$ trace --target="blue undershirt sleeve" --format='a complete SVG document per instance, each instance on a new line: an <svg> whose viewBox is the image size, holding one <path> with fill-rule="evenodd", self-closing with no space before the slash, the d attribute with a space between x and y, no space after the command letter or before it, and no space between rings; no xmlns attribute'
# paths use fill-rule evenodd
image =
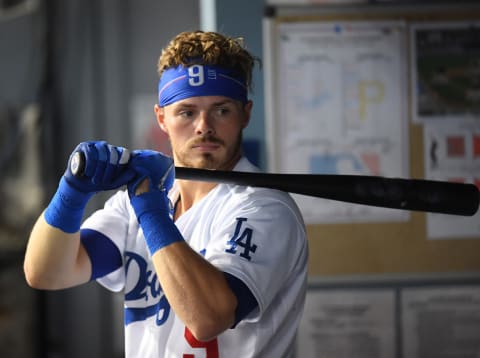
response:
<svg viewBox="0 0 480 358"><path fill-rule="evenodd" d="M251 312L258 306L258 304L254 296L251 292L249 288L239 279L232 275L228 273L224 272L224 275L230 288L236 296L238 304L235 313L235 324L230 328L233 328Z"/></svg>
<svg viewBox="0 0 480 358"><path fill-rule="evenodd" d="M81 241L90 259L92 267L92 274L90 280L94 280L110 273L121 267L123 263L121 254L116 245L106 236L96 230L88 229L81 229L80 233Z"/></svg>

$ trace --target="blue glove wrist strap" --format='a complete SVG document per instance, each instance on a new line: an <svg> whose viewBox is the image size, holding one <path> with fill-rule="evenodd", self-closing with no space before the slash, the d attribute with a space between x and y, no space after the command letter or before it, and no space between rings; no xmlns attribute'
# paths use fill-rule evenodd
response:
<svg viewBox="0 0 480 358"><path fill-rule="evenodd" d="M62 176L57 190L44 213L44 217L47 223L67 233L74 233L79 231L83 215L84 210L89 200L95 193L86 193L73 188Z"/></svg>
<svg viewBox="0 0 480 358"><path fill-rule="evenodd" d="M143 231L146 243L151 254L152 255L159 250L175 242L184 241L183 237L170 217L169 202L165 192L157 189L138 195L130 198L131 202Z"/></svg>

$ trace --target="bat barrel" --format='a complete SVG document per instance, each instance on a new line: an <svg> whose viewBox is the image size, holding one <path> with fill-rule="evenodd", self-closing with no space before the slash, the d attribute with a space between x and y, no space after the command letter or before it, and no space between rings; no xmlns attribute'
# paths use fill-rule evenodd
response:
<svg viewBox="0 0 480 358"><path fill-rule="evenodd" d="M372 176L342 175L288 174L275 174L205 170L189 168L176 167L176 178L199 181L212 181L242 185L266 187L293 193L352 203L388 208L468 216L474 215L478 209L479 203L479 192L476 186L472 184L453 183L440 181L376 177Z"/></svg>
<svg viewBox="0 0 480 358"><path fill-rule="evenodd" d="M479 192L476 186L472 184L453 183L449 182L426 180L386 178L376 177L366 178L366 179L357 183L355 190L360 201L368 205L374 205L409 210L460 215L467 216L472 216L477 212L479 204Z"/></svg>

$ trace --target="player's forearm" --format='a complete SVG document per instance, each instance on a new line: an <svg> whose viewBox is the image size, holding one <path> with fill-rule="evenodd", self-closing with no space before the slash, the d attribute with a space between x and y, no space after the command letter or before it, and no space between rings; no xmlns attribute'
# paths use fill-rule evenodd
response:
<svg viewBox="0 0 480 358"><path fill-rule="evenodd" d="M104 141L81 142L70 155L66 170L60 180L56 191L49 204L36 223L31 233L25 257L24 268L27 281L33 287L45 289L57 289L69 287L87 282L91 276L91 262L86 252L80 242L80 236L79 232L85 208L90 198L97 192L115 189L124 185L132 179L135 173L128 168L129 152L126 148L111 145Z"/></svg>
<svg viewBox="0 0 480 358"><path fill-rule="evenodd" d="M131 204L142 228L146 243L152 257L159 281L171 306L197 340L205 341L215 337L233 325L235 319L236 299L223 274L191 248L184 240L182 235L169 216L170 208L170 203L166 193L170 190L174 178L172 158L150 151L138 151L133 155L129 165L134 170L139 173L138 179L128 183L128 188Z"/></svg>
<svg viewBox="0 0 480 358"><path fill-rule="evenodd" d="M156 252L152 258L156 269L158 278L170 304L175 312L198 340L205 341L212 339L233 325L235 317L235 312L237 301L235 296L229 287L223 273L190 248L185 242L176 242Z"/></svg>
<svg viewBox="0 0 480 358"><path fill-rule="evenodd" d="M88 258L80 244L79 233L68 234L48 224L45 220L43 213L38 219L34 226L30 235L25 255L24 264L24 270L26 279L29 285L35 288L42 289L60 289L69 287L83 283L88 281L90 273L87 263Z"/></svg>

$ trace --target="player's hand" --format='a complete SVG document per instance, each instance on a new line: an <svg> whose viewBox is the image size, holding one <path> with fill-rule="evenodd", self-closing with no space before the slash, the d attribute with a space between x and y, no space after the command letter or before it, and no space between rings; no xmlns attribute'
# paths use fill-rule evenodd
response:
<svg viewBox="0 0 480 358"><path fill-rule="evenodd" d="M69 159L66 171L62 177L56 192L43 214L47 223L67 233L74 233L79 231L84 210L91 197L98 191L114 189L126 184L134 177L135 172L128 168L129 153L127 149L113 146L103 141L81 142L75 149ZM80 157L83 163L81 173L78 166Z"/></svg>
<svg viewBox="0 0 480 358"><path fill-rule="evenodd" d="M150 150L136 150L131 153L131 157L129 163L129 168L135 172L135 177L128 184L128 190L130 197L135 196L138 186L146 179L148 179L150 190L155 189L159 189L168 193L172 186L175 176L175 168L172 158L156 151Z"/></svg>
<svg viewBox="0 0 480 358"><path fill-rule="evenodd" d="M121 147L111 145L104 141L91 141L80 143L74 150L70 156L64 176L67 183L81 192L88 193L116 189L128 183L135 176L135 172L129 168L128 164L130 156L128 149ZM83 163L77 162L82 157ZM81 164L81 172L78 172L79 166ZM77 155L81 152L81 156Z"/></svg>
<svg viewBox="0 0 480 358"><path fill-rule="evenodd" d="M158 250L175 242L184 240L182 236L174 224L170 216L171 212L171 206L167 193L172 187L175 175L173 159L161 153L149 150L133 151L129 164L129 167L136 172L135 178L127 185L131 204L142 229L148 249L152 255ZM140 193L136 190L143 181L148 179L148 191Z"/></svg>

